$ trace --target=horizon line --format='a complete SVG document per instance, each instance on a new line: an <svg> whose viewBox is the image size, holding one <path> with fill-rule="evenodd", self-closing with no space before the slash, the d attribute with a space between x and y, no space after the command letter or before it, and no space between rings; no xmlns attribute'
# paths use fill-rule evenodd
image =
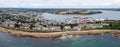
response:
<svg viewBox="0 0 120 47"><path fill-rule="evenodd" d="M120 9L120 8L27 8L25 6L24 9ZM0 9L3 8L14 8L12 9L17 8L22 8L24 7L0 7Z"/></svg>

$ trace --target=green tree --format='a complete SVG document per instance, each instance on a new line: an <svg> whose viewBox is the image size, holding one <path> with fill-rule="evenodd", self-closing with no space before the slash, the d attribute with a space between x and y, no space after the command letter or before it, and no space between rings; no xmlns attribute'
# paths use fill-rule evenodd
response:
<svg viewBox="0 0 120 47"><path fill-rule="evenodd" d="M61 30L65 29L64 28L64 25L60 25Z"/></svg>
<svg viewBox="0 0 120 47"><path fill-rule="evenodd" d="M20 25L17 23L19 22L15 23L14 27L16 28L20 28Z"/></svg>
<svg viewBox="0 0 120 47"><path fill-rule="evenodd" d="M33 29L34 27L34 25L32 24L30 24L30 29Z"/></svg>

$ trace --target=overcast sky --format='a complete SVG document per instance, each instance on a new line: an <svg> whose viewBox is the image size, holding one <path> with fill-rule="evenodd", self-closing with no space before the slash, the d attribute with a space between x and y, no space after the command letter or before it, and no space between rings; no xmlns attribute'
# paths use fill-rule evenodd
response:
<svg viewBox="0 0 120 47"><path fill-rule="evenodd" d="M120 0L0 0L0 7L7 7L20 8L120 8Z"/></svg>

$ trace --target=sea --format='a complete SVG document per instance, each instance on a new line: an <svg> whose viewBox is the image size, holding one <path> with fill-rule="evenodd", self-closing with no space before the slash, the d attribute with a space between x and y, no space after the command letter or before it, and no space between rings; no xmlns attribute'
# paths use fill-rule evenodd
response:
<svg viewBox="0 0 120 47"><path fill-rule="evenodd" d="M119 37L115 37L110 34L98 35L89 35L75 36L68 38L37 38L23 37L14 37L7 33L0 32L0 47L119 47L120 45L120 38Z"/></svg>

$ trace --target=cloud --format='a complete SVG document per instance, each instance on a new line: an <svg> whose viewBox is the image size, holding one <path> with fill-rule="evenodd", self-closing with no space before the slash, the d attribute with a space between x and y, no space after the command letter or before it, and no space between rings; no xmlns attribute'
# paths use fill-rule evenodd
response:
<svg viewBox="0 0 120 47"><path fill-rule="evenodd" d="M0 0L0 7L17 7L30 8L87 8L94 7L92 8L97 7L101 7L105 8L114 7L112 8L116 7L120 7L120 0L115 0L117 1L113 0Z"/></svg>
<svg viewBox="0 0 120 47"><path fill-rule="evenodd" d="M45 6L54 7L52 8L56 7L63 8L61 7L68 8L66 7L73 8L81 8L94 7L92 8L97 7L104 7L102 8L107 7L107 8L110 7L114 7L112 8L116 7L120 7L120 5L117 4L120 4L120 0L115 0L117 1L111 0L48 0L50 1L47 0L47 3L46 1L42 1L45 3L41 3L42 5L42 7L47 7ZM49 5L49 4L53 4L54 5Z"/></svg>

